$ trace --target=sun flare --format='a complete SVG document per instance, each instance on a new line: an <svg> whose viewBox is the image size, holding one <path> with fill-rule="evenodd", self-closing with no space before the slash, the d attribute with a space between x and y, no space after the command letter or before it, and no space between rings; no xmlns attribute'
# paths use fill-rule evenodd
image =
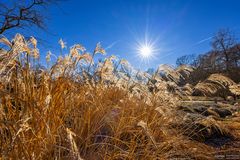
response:
<svg viewBox="0 0 240 160"><path fill-rule="evenodd" d="M151 46L145 45L141 46L140 45L139 53L143 58L147 58L151 56L153 54L153 50Z"/></svg>
<svg viewBox="0 0 240 160"><path fill-rule="evenodd" d="M135 43L134 48L136 55L140 60L140 62L141 66L144 62L144 64L149 64L150 61L155 60L157 59L157 55L159 54L161 50L160 49L159 41L159 36L155 37L149 35L147 31L144 36L142 38L138 37L136 37L136 39Z"/></svg>
<svg viewBox="0 0 240 160"><path fill-rule="evenodd" d="M155 47L154 43L150 41L145 41L147 42L138 42L136 48L137 52L137 56L140 57L141 61L148 62L153 59L155 59L157 54L158 54L159 50L159 49Z"/></svg>

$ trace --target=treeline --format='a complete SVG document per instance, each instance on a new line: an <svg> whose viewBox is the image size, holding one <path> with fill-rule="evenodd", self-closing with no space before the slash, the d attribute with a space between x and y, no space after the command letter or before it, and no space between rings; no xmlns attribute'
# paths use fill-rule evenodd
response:
<svg viewBox="0 0 240 160"><path fill-rule="evenodd" d="M234 34L228 29L220 29L212 39L211 44L211 50L208 52L203 54L197 55L197 56L193 54L180 57L176 60L176 64L177 66L184 65L189 65L195 68L193 72L187 77L182 81L182 85L189 83L194 85L204 80L209 76L212 74L216 73L220 73L229 77L237 83L239 83L240 81L240 44L237 40Z"/></svg>

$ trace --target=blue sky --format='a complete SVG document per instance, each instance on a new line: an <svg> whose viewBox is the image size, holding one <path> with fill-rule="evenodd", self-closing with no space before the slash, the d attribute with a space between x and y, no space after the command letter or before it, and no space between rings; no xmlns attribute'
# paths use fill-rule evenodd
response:
<svg viewBox="0 0 240 160"><path fill-rule="evenodd" d="M40 37L47 42L47 46L40 48L45 53L49 48L53 53L58 54L59 50L58 42L59 38L63 38L67 43L68 48L75 43L81 43L91 52L94 48L96 43L100 42L107 50L108 55L114 54L129 61L134 67L147 69L145 68L155 67L162 63L175 64L176 58L182 55L189 54L197 54L207 52L210 48L210 42L209 38L221 28L230 28L235 32L237 37L240 37L240 13L239 8L240 4L240 0L69 0L66 2L61 3L59 7L51 7L46 11L49 16L47 23L48 33L39 31L30 33L34 36ZM142 42L147 34L149 40L156 41L154 47L160 50L156 53L154 58L148 60L148 62L144 62L137 56L136 46L136 42Z"/></svg>

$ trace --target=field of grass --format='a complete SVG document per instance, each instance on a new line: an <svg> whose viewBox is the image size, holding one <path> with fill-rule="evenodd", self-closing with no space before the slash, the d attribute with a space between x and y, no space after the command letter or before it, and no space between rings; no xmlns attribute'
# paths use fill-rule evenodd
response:
<svg viewBox="0 0 240 160"><path fill-rule="evenodd" d="M188 96L196 90L206 94L229 88L232 93L237 95L240 87L228 78L221 75L212 75L207 80L192 87L180 87L176 84L181 77L179 70L189 73L192 69L185 66L176 70L168 66L161 66L155 74L151 75L141 71L130 73L130 64L125 60L119 60L114 56L106 57L102 62L94 62L94 55L106 53L99 43L93 53L87 53L82 45L78 44L71 47L69 53L63 56L56 57L57 61L50 61L55 56L49 52L46 58L47 68L39 67L39 52L37 48L37 40L33 38L26 39L18 33L12 41L2 37L0 42L3 47L0 51L0 159L83 159L87 160L104 159L192 159L215 159L230 156L240 159L240 104L235 101L229 101L210 99L211 103L202 102L204 98ZM165 73L165 77L160 77L160 71ZM197 103L191 103L192 99L201 101ZM61 43L61 48L64 49L64 43Z"/></svg>

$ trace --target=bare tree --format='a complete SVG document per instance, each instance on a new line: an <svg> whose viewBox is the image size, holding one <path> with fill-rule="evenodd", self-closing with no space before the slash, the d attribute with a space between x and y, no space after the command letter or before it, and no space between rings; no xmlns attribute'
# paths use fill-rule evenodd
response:
<svg viewBox="0 0 240 160"><path fill-rule="evenodd" d="M177 66L184 65L194 65L195 58L196 58L194 54L189 54L191 55L185 55L178 58L177 57L176 64Z"/></svg>
<svg viewBox="0 0 240 160"><path fill-rule="evenodd" d="M233 60L231 58L233 53L231 52L231 48L233 48L237 43L233 33L228 29L222 29L217 32L217 33L214 37L212 42L211 42L213 50L214 51L218 53L221 58L222 56L222 61L224 61L225 65L226 66L224 66L227 72L229 72L231 67L231 63Z"/></svg>
<svg viewBox="0 0 240 160"><path fill-rule="evenodd" d="M190 64L190 65L195 67L195 70L191 74L185 81L188 83L195 84L205 79L210 75L216 73L221 73L226 75L236 82L240 82L240 44L235 37L235 35L228 29L223 29L218 31L212 40L211 45L212 45L212 49L208 52L201 54L194 58L193 62L192 60L192 56L187 55L185 56L179 57L176 62L177 65L186 64Z"/></svg>
<svg viewBox="0 0 240 160"><path fill-rule="evenodd" d="M44 29L45 28L44 21L45 23L45 18L43 13L40 9L48 5L54 3L58 2L56 1L58 0L39 0L21 1L18 0L14 1L9 1L6 3L0 3L0 34L2 34L6 31L10 29L17 28L24 28L34 26Z"/></svg>

